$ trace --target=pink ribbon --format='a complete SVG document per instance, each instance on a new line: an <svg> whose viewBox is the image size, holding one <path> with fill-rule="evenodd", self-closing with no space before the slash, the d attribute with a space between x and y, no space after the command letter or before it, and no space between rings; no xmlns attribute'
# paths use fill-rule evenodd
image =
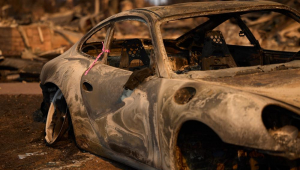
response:
<svg viewBox="0 0 300 170"><path fill-rule="evenodd" d="M98 60L104 52L107 53L111 52L107 49L105 51L105 47L102 41L103 46L102 51L93 62L89 68L88 69L87 71L86 69L85 75L89 74L88 73Z"/></svg>

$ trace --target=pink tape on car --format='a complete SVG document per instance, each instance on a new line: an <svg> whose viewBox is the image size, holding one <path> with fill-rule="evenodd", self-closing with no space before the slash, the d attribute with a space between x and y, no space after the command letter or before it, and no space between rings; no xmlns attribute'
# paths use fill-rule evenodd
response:
<svg viewBox="0 0 300 170"><path fill-rule="evenodd" d="M102 41L103 46L102 51L93 62L89 68L88 69L87 71L86 69L85 75L89 74L88 73L98 60L104 52L107 53L111 52L107 49L105 51L105 47L103 42Z"/></svg>

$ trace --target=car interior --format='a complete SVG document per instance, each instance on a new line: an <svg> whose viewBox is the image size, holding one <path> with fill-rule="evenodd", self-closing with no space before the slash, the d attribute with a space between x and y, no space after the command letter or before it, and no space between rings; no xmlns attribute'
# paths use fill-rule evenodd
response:
<svg viewBox="0 0 300 170"><path fill-rule="evenodd" d="M294 52L270 50L266 50L261 47L258 40L254 36L239 15L226 15L224 16L212 16L209 20L174 40L163 40L166 47L166 51L168 56L171 61L177 61L172 64L173 71L179 74L192 70L213 70L237 67L243 67L259 65L264 65L280 63L284 63L290 61L300 59L300 51ZM236 45L231 45L227 44L221 31L214 29L227 20L229 20L239 26L241 31L236 33L241 37L247 37L251 44L250 46ZM300 50L300 43L297 48Z"/></svg>
<svg viewBox="0 0 300 170"><path fill-rule="evenodd" d="M150 56L153 52L152 40L150 38L149 30L147 26L143 23L138 21L131 20L127 20L123 21L117 22L114 25L114 29L113 38L109 48L110 51L107 58L107 65L108 65L126 70L132 71L139 70L146 67L150 67ZM102 42L104 41L105 34L102 38L98 38L98 42L95 37L93 42L86 41L83 45L82 52L83 52L95 58L101 53L103 46ZM143 34L146 34L145 38L141 38L141 36L137 36L134 31L138 32L143 32ZM129 27L128 29L123 27ZM104 48L107 49L107 47Z"/></svg>
<svg viewBox="0 0 300 170"><path fill-rule="evenodd" d="M175 39L164 39L163 41L170 64L172 69L175 73L180 74L193 70L215 70L236 67L243 67L259 65L264 65L289 62L290 61L300 59L300 44L298 44L299 49L298 52L286 51L266 50L262 48L259 42L255 37L242 19L240 14L227 14L225 15L217 15L208 17L209 19L205 22L187 32ZM113 39L110 48L110 52L107 60L107 64L112 66L131 71L138 70L142 68L150 66L150 56L153 52L152 42L150 38L136 38L123 39ZM241 31L236 33L238 36L247 38L252 45L247 46L226 44L222 31L215 29L221 24L228 20L238 26ZM85 43L83 46L82 51L87 54L95 57L101 52L102 46L102 42L95 42L93 43Z"/></svg>

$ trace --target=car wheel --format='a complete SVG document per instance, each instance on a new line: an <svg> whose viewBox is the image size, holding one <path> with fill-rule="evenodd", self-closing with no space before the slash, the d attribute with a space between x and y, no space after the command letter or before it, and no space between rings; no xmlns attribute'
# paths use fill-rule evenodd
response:
<svg viewBox="0 0 300 170"><path fill-rule="evenodd" d="M45 130L46 134L45 139L48 145L52 145L56 143L65 133L68 130L69 126L69 114L67 105L62 93L58 88L52 100L49 108L47 117Z"/></svg>

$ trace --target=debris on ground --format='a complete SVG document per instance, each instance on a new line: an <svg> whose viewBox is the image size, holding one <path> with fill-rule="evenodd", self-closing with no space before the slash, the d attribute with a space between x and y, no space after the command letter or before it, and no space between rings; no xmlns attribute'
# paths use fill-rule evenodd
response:
<svg viewBox="0 0 300 170"><path fill-rule="evenodd" d="M44 130L45 124L42 122L38 122L33 120L34 113L38 113L37 109L39 109L42 98L42 95L0 95L0 108L1 106L0 115L0 135L1 139L0 144L1 149L0 156L0 163L1 161L0 169L79 169L84 170L95 169L99 169L116 170L133 170L130 168L117 162L96 156L87 152L81 152L72 138L66 134L63 141L59 142L56 146L50 147L45 144L45 135Z"/></svg>
<svg viewBox="0 0 300 170"><path fill-rule="evenodd" d="M28 153L18 155L19 159L25 159L27 157L37 155L46 155L47 153L48 152L44 152L36 151L38 152Z"/></svg>

